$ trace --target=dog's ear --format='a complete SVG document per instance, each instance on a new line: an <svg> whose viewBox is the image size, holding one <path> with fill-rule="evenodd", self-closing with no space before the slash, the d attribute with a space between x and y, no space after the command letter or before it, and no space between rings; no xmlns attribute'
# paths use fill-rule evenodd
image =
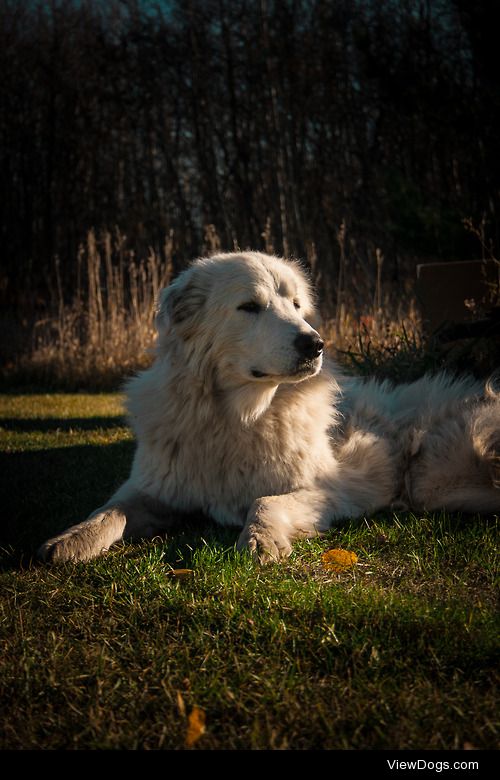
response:
<svg viewBox="0 0 500 780"><path fill-rule="evenodd" d="M172 327L182 326L184 330L192 323L198 313L202 310L207 297L207 293L195 268L190 268L182 273L166 288L160 292L156 317L156 325L159 332L164 331Z"/></svg>

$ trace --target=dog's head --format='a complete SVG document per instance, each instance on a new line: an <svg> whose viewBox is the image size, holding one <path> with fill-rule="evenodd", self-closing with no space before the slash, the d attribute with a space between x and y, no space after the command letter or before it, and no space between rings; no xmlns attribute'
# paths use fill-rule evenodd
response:
<svg viewBox="0 0 500 780"><path fill-rule="evenodd" d="M296 382L315 374L321 369L323 341L309 322L316 318L309 281L304 271L298 263L254 252L225 254L197 260L161 293L157 318L157 326L161 337L181 339L187 342L198 342L205 353L208 349L228 374L247 382Z"/></svg>
<svg viewBox="0 0 500 780"><path fill-rule="evenodd" d="M305 272L297 262L253 252L219 255L197 260L161 293L157 321L161 347L167 348L172 339L183 344L183 352L193 369L199 373L209 364L215 369L218 387L222 389L239 386L258 385L262 390L276 387L283 383L296 383L311 377L320 371L322 363L323 341L309 321L314 321L315 313L310 284Z"/></svg>

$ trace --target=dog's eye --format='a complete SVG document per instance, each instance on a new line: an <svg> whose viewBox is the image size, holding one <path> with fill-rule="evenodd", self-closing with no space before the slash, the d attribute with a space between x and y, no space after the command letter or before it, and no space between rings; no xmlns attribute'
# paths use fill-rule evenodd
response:
<svg viewBox="0 0 500 780"><path fill-rule="evenodd" d="M300 302L298 300L294 300L293 302L294 306L296 309L300 309Z"/></svg>
<svg viewBox="0 0 500 780"><path fill-rule="evenodd" d="M251 313L258 313L262 310L262 306L259 303L252 301L241 304L237 309L240 310Z"/></svg>

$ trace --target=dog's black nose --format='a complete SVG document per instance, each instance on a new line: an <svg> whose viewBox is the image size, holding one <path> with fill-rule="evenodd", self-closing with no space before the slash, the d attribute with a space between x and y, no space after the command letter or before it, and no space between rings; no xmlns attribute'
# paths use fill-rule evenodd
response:
<svg viewBox="0 0 500 780"><path fill-rule="evenodd" d="M313 333L307 334L299 334L294 341L294 346L302 358L313 359L319 356L323 350L324 343L318 335Z"/></svg>

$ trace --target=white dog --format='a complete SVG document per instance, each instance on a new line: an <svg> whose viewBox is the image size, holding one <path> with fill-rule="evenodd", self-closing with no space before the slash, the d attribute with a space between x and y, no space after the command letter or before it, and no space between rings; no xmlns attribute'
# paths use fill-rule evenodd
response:
<svg viewBox="0 0 500 780"><path fill-rule="evenodd" d="M298 263L258 253L228 253L196 261L161 294L157 318L159 337L154 365L127 383L128 411L138 444L130 476L105 506L40 547L40 557L50 561L85 560L98 555L122 538L154 536L184 514L201 512L221 524L242 527L238 548L248 548L262 562L289 555L293 539L315 536L342 519L356 517L392 505L421 511L439 509L492 512L500 510L500 400L492 388L469 378L455 380L443 374L400 386L343 376L336 367L323 361L323 342L314 327L315 313L308 278Z"/></svg>

